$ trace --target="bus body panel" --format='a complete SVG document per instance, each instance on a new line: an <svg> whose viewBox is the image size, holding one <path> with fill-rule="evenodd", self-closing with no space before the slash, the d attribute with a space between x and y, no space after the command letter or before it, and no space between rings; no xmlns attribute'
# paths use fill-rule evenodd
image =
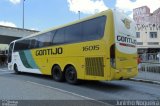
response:
<svg viewBox="0 0 160 106"><path fill-rule="evenodd" d="M136 52L134 47L131 51L125 51L131 48L125 48L120 46L117 37L120 32L121 36L124 36L122 32L117 31L119 26L116 26L119 21L115 21L119 18L114 16L121 16L111 10L107 10L107 11L101 13L97 15L95 15L89 18L82 20L82 22L91 19L101 16L106 16L106 20L104 34L102 38L96 40L81 42L72 43L68 44L62 44L56 45L40 48L36 48L28 50L24 50L16 52L13 51L12 55L13 55L12 61L8 64L8 66L10 70L14 70L14 64L17 64L18 66L19 71L26 72L41 74L50 75L52 74L52 69L54 65L59 65L62 71L64 72L67 65L71 65L75 67L77 74L78 79L93 80L117 80L121 78L121 77L126 78L134 77L137 73ZM111 55L115 53L115 68L111 63ZM111 48L114 44L115 46L115 51L111 53ZM28 38L26 36L26 38L22 38L21 40L26 39ZM72 23L67 26L74 24L76 23ZM123 24L119 24L120 26ZM130 33L129 31L127 34ZM126 32L126 30L123 31Z"/></svg>
<svg viewBox="0 0 160 106"><path fill-rule="evenodd" d="M106 56L106 51L105 42L102 40L97 40L95 41L90 41L81 43L77 43L73 45L74 44L67 44L62 46L60 45L56 46L52 46L45 48L40 49L42 48L32 50L33 61L34 59L35 61L42 73L43 74L51 75L51 70L53 65L58 64L61 68L62 71L64 71L65 66L69 64L73 65L76 69L78 74L77 74L79 79L93 79L94 76L95 80L100 78L104 80L106 79L106 76L100 77L102 76L96 76L86 75L85 68L86 68L85 59L87 58L91 58L100 57L105 58ZM58 54L52 55L49 53L43 54L45 53L41 51L52 50L52 52L56 52L54 51L58 49L56 48L61 48L63 52L61 53L63 54ZM104 67L108 68L109 67L108 62L107 64L105 59L104 62ZM108 70L108 73L104 73L104 75L106 75L110 72ZM109 60L108 61L109 63Z"/></svg>
<svg viewBox="0 0 160 106"><path fill-rule="evenodd" d="M21 72L26 72L33 73L42 74L38 67L33 67L29 65L34 65L35 64L33 59L32 56L28 56L28 55L30 51L29 50L25 50L27 51L15 52L13 53L13 57L14 63L12 64L16 64L18 66L18 70ZM34 63L31 63L32 62Z"/></svg>

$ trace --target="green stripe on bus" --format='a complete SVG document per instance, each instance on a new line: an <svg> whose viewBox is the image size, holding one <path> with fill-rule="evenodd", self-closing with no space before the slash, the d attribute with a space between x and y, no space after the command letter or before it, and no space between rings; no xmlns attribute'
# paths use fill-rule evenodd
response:
<svg viewBox="0 0 160 106"><path fill-rule="evenodd" d="M31 51L25 51L24 53L27 58L26 58L28 62L29 65L34 69L38 69L38 67L34 60L32 56Z"/></svg>
<svg viewBox="0 0 160 106"><path fill-rule="evenodd" d="M32 68L29 64L27 60L28 57L26 58L24 51L20 51L19 53L21 60L23 64L26 68Z"/></svg>

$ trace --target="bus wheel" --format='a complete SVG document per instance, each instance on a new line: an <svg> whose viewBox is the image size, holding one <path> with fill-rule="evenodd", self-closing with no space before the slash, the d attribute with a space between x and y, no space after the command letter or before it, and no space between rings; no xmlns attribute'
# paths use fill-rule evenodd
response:
<svg viewBox="0 0 160 106"><path fill-rule="evenodd" d="M70 66L66 68L65 73L65 78L68 83L73 84L77 84L78 82L76 69L72 66Z"/></svg>
<svg viewBox="0 0 160 106"><path fill-rule="evenodd" d="M14 65L14 70L16 74L20 74L19 70L18 72L18 67L15 63Z"/></svg>
<svg viewBox="0 0 160 106"><path fill-rule="evenodd" d="M53 78L55 81L59 81L59 82L64 80L64 76L62 71L61 70L60 66L57 65L53 67L52 70L52 74Z"/></svg>

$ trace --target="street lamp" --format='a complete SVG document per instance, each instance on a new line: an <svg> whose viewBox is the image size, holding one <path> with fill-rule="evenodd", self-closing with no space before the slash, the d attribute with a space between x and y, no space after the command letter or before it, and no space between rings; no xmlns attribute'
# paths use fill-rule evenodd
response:
<svg viewBox="0 0 160 106"><path fill-rule="evenodd" d="M23 0L23 17L22 22L23 20L22 24L23 22L23 26L22 26L24 30L24 4L25 0Z"/></svg>

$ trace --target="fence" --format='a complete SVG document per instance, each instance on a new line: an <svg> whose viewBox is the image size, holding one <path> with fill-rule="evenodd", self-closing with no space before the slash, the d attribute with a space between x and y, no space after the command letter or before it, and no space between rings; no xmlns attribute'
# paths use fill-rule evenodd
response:
<svg viewBox="0 0 160 106"><path fill-rule="evenodd" d="M158 63L159 64L147 63L141 63L141 70L140 68L139 73L137 77L135 78L138 78L148 80L156 81L160 81L160 64Z"/></svg>
<svg viewBox="0 0 160 106"><path fill-rule="evenodd" d="M144 53L146 54L141 54L140 56L142 60L141 64L140 62L140 67L141 67L139 71L139 75L135 78L138 78L148 80L156 81L160 81L160 57L158 53L146 53L148 54Z"/></svg>
<svg viewBox="0 0 160 106"><path fill-rule="evenodd" d="M160 63L160 53L145 53L143 54L139 54L141 59L142 59L142 63Z"/></svg>

